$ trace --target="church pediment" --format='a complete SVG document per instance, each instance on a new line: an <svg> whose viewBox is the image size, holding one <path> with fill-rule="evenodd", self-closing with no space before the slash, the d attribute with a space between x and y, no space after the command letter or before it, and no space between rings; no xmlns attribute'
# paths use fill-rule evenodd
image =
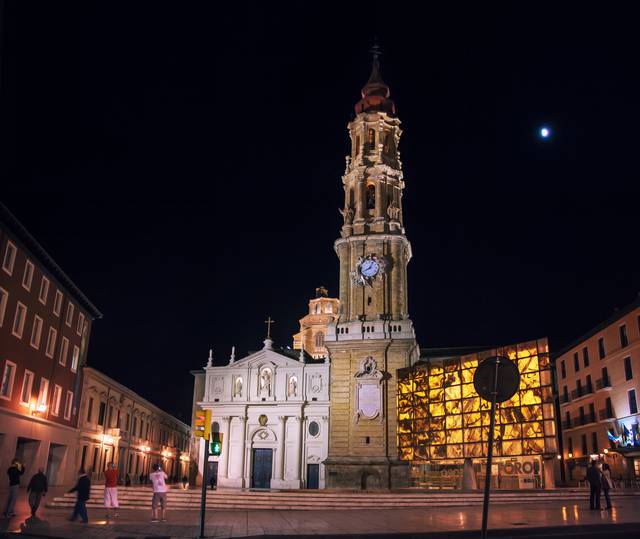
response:
<svg viewBox="0 0 640 539"><path fill-rule="evenodd" d="M235 367L240 366L244 367L255 368L261 367L267 365L278 368L283 367L300 367L302 364L297 360L287 356L276 350L266 350L264 349L251 354L237 361L232 365Z"/></svg>

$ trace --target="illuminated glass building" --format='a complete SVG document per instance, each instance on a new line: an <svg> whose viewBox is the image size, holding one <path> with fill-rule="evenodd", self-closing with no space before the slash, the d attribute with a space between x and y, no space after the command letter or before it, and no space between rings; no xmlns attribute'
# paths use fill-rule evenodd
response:
<svg viewBox="0 0 640 539"><path fill-rule="evenodd" d="M474 488L484 480L484 469L490 420L490 403L481 399L473 387L473 376L479 362L492 355L503 355L516 363L521 374L520 390L508 401L497 406L492 484L496 488L551 488L555 486L554 477L559 470L552 376L547 339L532 341L485 351L423 350L420 361L410 367L398 370L398 436L399 458L410 462L412 486L430 488Z"/></svg>

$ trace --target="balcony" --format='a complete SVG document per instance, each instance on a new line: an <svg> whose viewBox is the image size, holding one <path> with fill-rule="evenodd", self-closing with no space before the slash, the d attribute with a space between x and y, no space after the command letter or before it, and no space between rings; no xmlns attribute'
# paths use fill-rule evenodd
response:
<svg viewBox="0 0 640 539"><path fill-rule="evenodd" d="M560 395L560 404L566 404L570 402L570 400L569 395Z"/></svg>
<svg viewBox="0 0 640 539"><path fill-rule="evenodd" d="M574 400L578 399L585 396L593 393L593 388L591 385L587 385L587 386L579 388L575 388L577 389L571 391L571 399Z"/></svg>
<svg viewBox="0 0 640 539"><path fill-rule="evenodd" d="M597 380L596 381L596 390L609 389L612 387L610 381L609 377L605 377L607 378L601 378Z"/></svg>
<svg viewBox="0 0 640 539"><path fill-rule="evenodd" d="M613 413L613 410L609 410L605 409L599 411L599 420L602 421L613 419L615 419L615 417Z"/></svg>
<svg viewBox="0 0 640 539"><path fill-rule="evenodd" d="M562 423L562 428L566 430L567 429L575 428L591 424L596 422L596 413L592 414L586 415L582 418L578 417L573 419L569 421L565 420Z"/></svg>

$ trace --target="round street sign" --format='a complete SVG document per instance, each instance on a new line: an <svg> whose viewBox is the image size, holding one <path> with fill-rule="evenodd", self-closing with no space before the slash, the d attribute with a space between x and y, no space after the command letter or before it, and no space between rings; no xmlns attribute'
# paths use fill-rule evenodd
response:
<svg viewBox="0 0 640 539"><path fill-rule="evenodd" d="M478 394L484 399L490 401L493 399L493 395L494 387L496 387L496 402L503 402L509 400L515 393L518 389L520 382L520 374L515 363L503 356L492 356L482 361L478 366L474 375L474 386ZM497 371L497 386L495 383L495 377Z"/></svg>

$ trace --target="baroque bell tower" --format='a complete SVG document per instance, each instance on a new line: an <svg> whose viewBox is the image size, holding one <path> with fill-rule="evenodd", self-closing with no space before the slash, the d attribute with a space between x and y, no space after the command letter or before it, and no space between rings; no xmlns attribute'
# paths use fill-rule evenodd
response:
<svg viewBox="0 0 640 539"><path fill-rule="evenodd" d="M404 181L398 147L402 129L388 88L380 75L379 48L373 48L373 64L370 77L361 92L362 98L355 106L355 118L347 125L352 147L342 179L345 201L341 212L344 222L334 246L340 263L340 314L328 329L325 343L331 362L331 402L329 456L325 462L328 488L385 488L406 486L408 476L406 464L397 458L396 370L410 365L419 355L413 326L408 314L407 265L412 255L411 246L405 235L402 204Z"/></svg>

